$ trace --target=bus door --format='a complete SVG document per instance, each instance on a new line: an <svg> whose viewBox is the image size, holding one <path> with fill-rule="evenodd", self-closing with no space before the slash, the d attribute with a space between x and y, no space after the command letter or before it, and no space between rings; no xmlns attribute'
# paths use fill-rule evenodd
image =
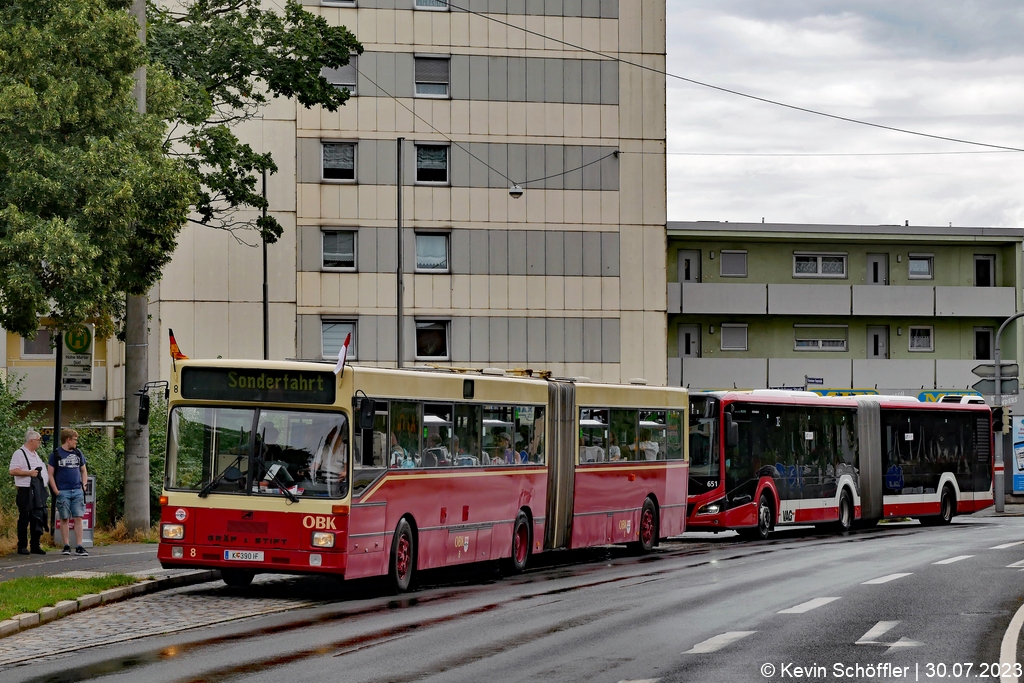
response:
<svg viewBox="0 0 1024 683"><path fill-rule="evenodd" d="M545 550L569 547L572 531L576 444L575 423L575 387L572 383L551 381L548 386L548 459L547 504L545 526Z"/></svg>
<svg viewBox="0 0 1024 683"><path fill-rule="evenodd" d="M990 414L985 412L971 413L975 421L974 438L974 461L973 466L974 492L979 495L990 490L992 486L992 471L993 467L992 440ZM997 434L996 438L1003 439L1003 434ZM982 497L976 497L976 500L982 500ZM1013 456L1016 457L1016 450Z"/></svg>

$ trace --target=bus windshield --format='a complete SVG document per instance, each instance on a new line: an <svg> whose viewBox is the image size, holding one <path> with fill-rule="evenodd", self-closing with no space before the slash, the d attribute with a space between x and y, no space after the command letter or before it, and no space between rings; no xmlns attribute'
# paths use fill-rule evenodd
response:
<svg viewBox="0 0 1024 683"><path fill-rule="evenodd" d="M690 409L689 430L690 476L720 478L720 466L717 423L718 401L714 397L691 395L689 401ZM693 492L700 492L703 488Z"/></svg>
<svg viewBox="0 0 1024 683"><path fill-rule="evenodd" d="M293 496L339 498L346 496L348 485L348 429L346 416L340 413L271 409L260 410L229 407L178 406L171 412L168 428L168 446L166 470L166 488L172 490L191 490L204 492L280 496L286 491Z"/></svg>

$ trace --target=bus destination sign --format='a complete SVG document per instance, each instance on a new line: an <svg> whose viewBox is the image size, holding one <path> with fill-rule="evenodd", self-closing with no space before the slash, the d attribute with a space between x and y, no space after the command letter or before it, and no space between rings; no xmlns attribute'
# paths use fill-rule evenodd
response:
<svg viewBox="0 0 1024 683"><path fill-rule="evenodd" d="M205 400L320 404L329 405L335 402L336 390L334 372L258 369L217 368L186 367L182 369L181 394L183 398Z"/></svg>

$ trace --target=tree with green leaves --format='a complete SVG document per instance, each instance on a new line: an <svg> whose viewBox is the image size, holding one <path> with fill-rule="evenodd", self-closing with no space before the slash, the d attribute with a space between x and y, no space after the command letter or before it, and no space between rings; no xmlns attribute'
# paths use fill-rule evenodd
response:
<svg viewBox="0 0 1024 683"><path fill-rule="evenodd" d="M257 152L235 135L234 126L257 117L270 98L291 97L304 107L320 106L333 112L348 100L349 90L334 87L321 74L323 70L347 65L351 54L362 52L362 46L345 26L330 26L326 20L303 9L297 2L289 1L278 11L263 8L258 0L186 0L169 8L150 4L147 15L147 46L150 56L147 74L149 112L157 112L169 122L173 156L183 161L199 181L202 188L191 219L198 224L233 231L256 228L269 243L281 236L281 225L271 216L250 221L240 220L237 213L243 209L263 209L267 205L256 184L263 171L274 173L278 168L269 152Z"/></svg>
<svg viewBox="0 0 1024 683"><path fill-rule="evenodd" d="M125 13L126 4L118 0L0 0L0 326L27 337L34 337L40 316L50 316L56 329L67 330L88 321L96 322L98 338L111 335L124 310L125 295L146 293L172 255L176 237L198 195L199 184L186 163L170 156L165 123L157 116L138 114L132 95L134 71L148 58L137 40L135 22Z"/></svg>

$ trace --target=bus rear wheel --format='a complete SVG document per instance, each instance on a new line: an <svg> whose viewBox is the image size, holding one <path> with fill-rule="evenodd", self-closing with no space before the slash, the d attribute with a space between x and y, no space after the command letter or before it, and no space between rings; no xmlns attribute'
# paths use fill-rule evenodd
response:
<svg viewBox="0 0 1024 683"><path fill-rule="evenodd" d="M389 571L389 578L390 588L396 593L401 593L409 590L413 580L415 560L415 538L407 520L403 518L398 524L393 539Z"/></svg>
<svg viewBox="0 0 1024 683"><path fill-rule="evenodd" d="M521 574L525 569L529 558L530 544L530 532L528 519L526 514L520 510L515 521L513 532L511 551L511 555L507 563L507 569L510 574Z"/></svg>
<svg viewBox="0 0 1024 683"><path fill-rule="evenodd" d="M223 569L220 576L227 586L235 588L242 588L250 585L254 577L255 573L251 571L234 569Z"/></svg>
<svg viewBox="0 0 1024 683"><path fill-rule="evenodd" d="M920 518L922 526L937 526L950 524L955 513L955 497L951 490L948 486L943 488L940 500L940 511L938 515L924 517Z"/></svg>
<svg viewBox="0 0 1024 683"><path fill-rule="evenodd" d="M657 516L654 504L650 498L646 498L642 507L637 531L638 533L638 541L634 544L638 553L645 554L652 552L654 546L657 538Z"/></svg>
<svg viewBox="0 0 1024 683"><path fill-rule="evenodd" d="M838 513L838 520L835 527L836 531L840 533L844 533L849 532L853 524L854 511L851 497L848 490L844 488L840 498Z"/></svg>
<svg viewBox="0 0 1024 683"><path fill-rule="evenodd" d="M757 526L752 528L739 529L740 536L749 540L763 540L767 539L772 526L773 514L771 508L770 500L767 494L762 493L759 500L757 511Z"/></svg>

